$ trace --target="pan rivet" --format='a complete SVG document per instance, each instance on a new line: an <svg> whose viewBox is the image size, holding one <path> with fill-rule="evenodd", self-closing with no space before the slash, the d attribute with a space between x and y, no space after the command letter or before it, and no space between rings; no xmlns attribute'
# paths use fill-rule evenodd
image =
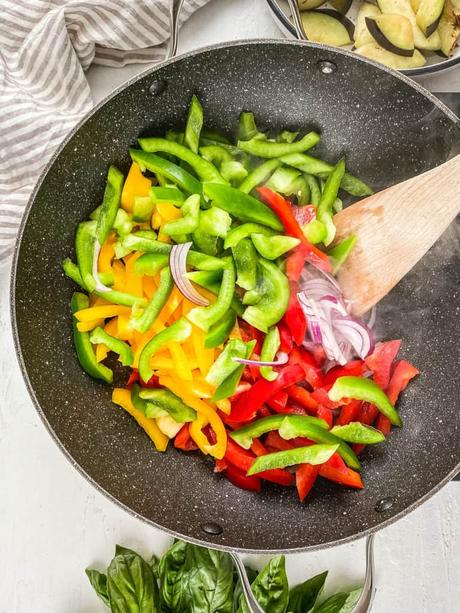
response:
<svg viewBox="0 0 460 613"><path fill-rule="evenodd" d="M202 525L201 527L204 532L208 534L215 535L219 535L223 532L223 528L220 525L213 522L209 522L207 523Z"/></svg>
<svg viewBox="0 0 460 613"><path fill-rule="evenodd" d="M378 501L375 506L375 510L378 512L383 512L388 511L392 507L394 503L394 499L390 497L386 498L384 498Z"/></svg>
<svg viewBox="0 0 460 613"><path fill-rule="evenodd" d="M162 93L166 90L167 86L167 81L160 79L154 80L151 84L149 88L149 92L154 96L158 95Z"/></svg>
<svg viewBox="0 0 460 613"><path fill-rule="evenodd" d="M337 70L337 66L333 62L325 60L324 61L320 61L318 62L318 66L320 70L323 74L331 74Z"/></svg>

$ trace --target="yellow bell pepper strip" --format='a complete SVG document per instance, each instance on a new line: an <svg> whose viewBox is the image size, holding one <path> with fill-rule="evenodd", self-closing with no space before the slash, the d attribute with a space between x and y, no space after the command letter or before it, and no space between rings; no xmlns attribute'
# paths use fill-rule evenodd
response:
<svg viewBox="0 0 460 613"><path fill-rule="evenodd" d="M88 332L99 326L105 325L104 324L104 319L96 319L98 320L94 320L85 322L79 322L77 323L77 327L78 331L83 332Z"/></svg>
<svg viewBox="0 0 460 613"><path fill-rule="evenodd" d="M212 396L214 391L214 387L208 384L205 379L200 376L195 375L190 385L190 390L198 397L204 399L210 399Z"/></svg>
<svg viewBox="0 0 460 613"><path fill-rule="evenodd" d="M139 359L139 373L143 381L149 381L153 374L153 371L150 365L150 360L159 348L171 342L184 342L192 333L192 325L184 319L180 319L164 330L163 330L151 339L143 349Z"/></svg>
<svg viewBox="0 0 460 613"><path fill-rule="evenodd" d="M233 359L236 358L245 358L247 351L247 344L236 339L233 339L228 341L224 349L220 354L217 359L211 367L205 378L206 382L215 387L217 387L239 367L240 363Z"/></svg>
<svg viewBox="0 0 460 613"><path fill-rule="evenodd" d="M162 219L162 221L166 222L175 220L180 219L183 215L182 209L177 208L169 202L158 202L156 205L156 209L160 215Z"/></svg>
<svg viewBox="0 0 460 613"><path fill-rule="evenodd" d="M158 287L157 282L157 281L153 276L149 276L147 275L143 277L143 288L144 294L149 301L151 300Z"/></svg>
<svg viewBox="0 0 460 613"><path fill-rule="evenodd" d="M134 335L134 331L130 324L131 318L124 315L119 315L117 319L117 331L116 338L121 339L119 340L127 341L131 344L133 340Z"/></svg>
<svg viewBox="0 0 460 613"><path fill-rule="evenodd" d="M117 337L118 333L118 319L119 318L115 317L109 321L104 327L105 332L110 335L116 337Z"/></svg>
<svg viewBox="0 0 460 613"><path fill-rule="evenodd" d="M205 342L205 348L213 348L223 344L228 338L236 323L236 315L233 310L229 310L220 321L219 321L206 333Z"/></svg>
<svg viewBox="0 0 460 613"><path fill-rule="evenodd" d="M183 423L195 420L197 416L195 410L184 403L182 399L168 389L141 389L139 395L141 399L147 401L146 414L147 417L151 416L150 411L156 407L165 411L177 422L181 422ZM153 404L153 407L148 406Z"/></svg>
<svg viewBox="0 0 460 613"><path fill-rule="evenodd" d="M153 276L158 274L164 267L168 265L169 260L169 256L165 254L149 253L145 253L138 258L134 264L134 273L138 275L148 275Z"/></svg>
<svg viewBox="0 0 460 613"><path fill-rule="evenodd" d="M283 255L295 247L300 243L300 240L294 237L279 235L268 237L261 234L255 233L251 235L252 242L259 253L262 257L270 260L274 260Z"/></svg>
<svg viewBox="0 0 460 613"><path fill-rule="evenodd" d="M126 342L122 341L117 338L110 335L100 327L97 327L90 335L90 342L93 344L103 343L111 351L118 354L120 362L125 366L133 366L134 356L132 349Z"/></svg>
<svg viewBox="0 0 460 613"><path fill-rule="evenodd" d="M268 470L278 469L300 464L321 465L328 461L337 450L337 445L321 444L317 444L304 447L300 447L288 450L271 453L257 457L249 469L246 474L249 476Z"/></svg>
<svg viewBox="0 0 460 613"><path fill-rule="evenodd" d="M115 255L114 245L116 238L113 233L102 246L99 254L98 261L98 270L100 274L107 273L112 273L112 261Z"/></svg>
<svg viewBox="0 0 460 613"><path fill-rule="evenodd" d="M266 236L273 236L277 233L274 230L263 225L251 222L239 225L232 229L227 235L224 242L224 248L227 249L235 246L243 239L249 237L253 234L257 233Z"/></svg>
<svg viewBox="0 0 460 613"><path fill-rule="evenodd" d="M132 311L128 307L117 305L105 305L103 306L98 306L86 308L83 308L74 313L75 318L80 322L86 322L93 321L97 319L105 319L121 315L130 316Z"/></svg>
<svg viewBox="0 0 460 613"><path fill-rule="evenodd" d="M198 150L200 135L203 125L203 108L196 95L193 95L191 103L189 108L184 137L185 143L193 153L197 154Z"/></svg>
<svg viewBox="0 0 460 613"><path fill-rule="evenodd" d="M121 260L115 260L112 265L113 276L114 278L113 289L117 291L122 291L125 286L125 266Z"/></svg>
<svg viewBox="0 0 460 613"><path fill-rule="evenodd" d="M174 380L172 377L160 377L159 381L161 385L165 386L178 396L189 406L196 410L198 414L198 418L190 424L190 433L193 439L203 453L209 454L218 459L222 459L225 453L227 442L227 435L225 427L222 421L215 411L202 400L197 398L191 393L187 383ZM201 430L208 422L210 424L216 436L217 441L214 445L210 445L206 437Z"/></svg>
<svg viewBox="0 0 460 613"><path fill-rule="evenodd" d="M134 199L135 196L147 196L149 195L152 183L151 180L143 175L138 164L133 162L128 173L123 189L121 199L121 205L128 213L132 213L133 209Z"/></svg>
<svg viewBox="0 0 460 613"><path fill-rule="evenodd" d="M180 344L176 342L172 342L167 345L170 352L172 358L175 364L175 369L177 376L181 379L189 381L193 380L192 372L190 367L188 363L187 357L185 353Z"/></svg>
<svg viewBox="0 0 460 613"><path fill-rule="evenodd" d="M161 452L165 451L169 441L168 437L163 434L158 427L154 419L149 419L140 411L133 406L131 399L131 394L129 389L115 388L112 394L112 402L120 406L128 412L138 423L153 442L157 450Z"/></svg>
<svg viewBox="0 0 460 613"><path fill-rule="evenodd" d="M130 148L129 152L132 159L148 170L157 174L157 176L162 176L173 182L189 194L201 193L202 187L201 183L191 174L179 166L160 156L140 150Z"/></svg>
<svg viewBox="0 0 460 613"><path fill-rule="evenodd" d="M312 131L297 141L291 143L273 142L266 140L262 140L256 137L249 140L242 140L238 141L237 145L239 149L257 157L266 158L279 158L285 155L296 153L301 153L315 146L320 140L320 136L316 132Z"/></svg>
<svg viewBox="0 0 460 613"><path fill-rule="evenodd" d="M219 291L216 301L211 305L204 307L195 307L188 315L188 319L196 326L206 331L214 324L218 322L227 312L231 306L235 291L235 286L236 278L235 269L232 260L225 258L225 266Z"/></svg>
<svg viewBox="0 0 460 613"><path fill-rule="evenodd" d="M156 319L167 302L170 296L174 286L174 282L172 276L169 265L161 270L159 286L148 305L140 317L132 320L131 324L134 329L142 333L146 332L151 326Z"/></svg>
<svg viewBox="0 0 460 613"><path fill-rule="evenodd" d="M203 182L207 181L217 183L226 183L214 165L201 157L186 147L177 143L161 138L153 137L148 138L140 138L138 141L141 148L144 152L151 153L164 153L175 156L189 165L200 179ZM199 191L194 193L201 193Z"/></svg>
<svg viewBox="0 0 460 613"><path fill-rule="evenodd" d="M230 415L231 411L231 403L229 399L223 399L221 400L220 400L215 403L219 410L223 412L224 414L229 415Z"/></svg>
<svg viewBox="0 0 460 613"><path fill-rule="evenodd" d="M143 296L143 288L142 279L139 275L135 274L134 267L137 260L141 257L141 253L133 253L128 255L124 258L125 264L125 291L130 294L137 296Z"/></svg>
<svg viewBox="0 0 460 613"><path fill-rule="evenodd" d="M181 208L182 218L169 221L162 226L162 232L172 236L185 235L191 233L198 228L200 217L200 198L199 194L195 194L188 197Z"/></svg>
<svg viewBox="0 0 460 613"><path fill-rule="evenodd" d="M95 233L98 243L102 246L107 239L113 226L121 200L122 191L124 179L123 175L115 166L111 165L108 171L107 180L102 203L97 220L97 225Z"/></svg>
<svg viewBox="0 0 460 613"><path fill-rule="evenodd" d="M332 401L337 402L344 398L350 398L364 401L376 406L381 413L390 420L393 425L398 426L402 426L402 421L400 416L383 390L373 381L367 378L352 376L344 376L337 379L328 393L329 397Z"/></svg>
<svg viewBox="0 0 460 613"><path fill-rule="evenodd" d="M103 344L100 344L96 345L96 360L98 363L103 361L107 356L109 352L108 348L104 345Z"/></svg>
<svg viewBox="0 0 460 613"><path fill-rule="evenodd" d="M193 330L191 338L195 355L199 366L200 371L203 377L205 377L214 361L214 353L213 349L206 348L205 343L205 336L203 331L195 326L193 326Z"/></svg>
<svg viewBox="0 0 460 613"><path fill-rule="evenodd" d="M77 321L75 315L82 310L85 310L89 302L88 297L84 294L75 291L72 297L70 306L73 314L73 336L76 353L80 364L86 373L95 378L100 379L108 383L112 383L113 379L113 374L111 370L102 364L97 362L95 353L91 344L88 332L80 332L77 328Z"/></svg>

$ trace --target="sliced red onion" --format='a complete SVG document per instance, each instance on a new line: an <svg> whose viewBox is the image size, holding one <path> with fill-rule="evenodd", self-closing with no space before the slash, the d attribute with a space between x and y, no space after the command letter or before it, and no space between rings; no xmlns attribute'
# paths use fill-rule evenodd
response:
<svg viewBox="0 0 460 613"><path fill-rule="evenodd" d="M280 366L286 364L288 360L288 354L279 352L276 360L272 361L262 361L242 358L236 357L232 357L232 361L237 362L241 364L257 366L266 366L270 367L275 366Z"/></svg>
<svg viewBox="0 0 460 613"><path fill-rule="evenodd" d="M94 245L93 257L92 268L92 275L94 279L96 284L94 290L98 292L103 293L111 291L109 287L105 286L100 279L98 271L98 260L101 248L98 240L96 238Z"/></svg>
<svg viewBox="0 0 460 613"><path fill-rule="evenodd" d="M192 242L178 244L173 246L170 253L169 262L172 275L176 286L183 296L195 304L202 306L207 306L210 304L208 300L201 295L195 288L190 281L185 275L187 271L186 265L187 255L192 245Z"/></svg>
<svg viewBox="0 0 460 613"><path fill-rule="evenodd" d="M376 319L376 308L374 305L369 312L370 313L368 321L367 320L366 324L369 329L372 329L374 327Z"/></svg>
<svg viewBox="0 0 460 613"><path fill-rule="evenodd" d="M375 345L373 332L362 321L350 316L337 316L333 322L333 326L340 336L344 338L350 344L361 359L363 359L369 355L373 350Z"/></svg>

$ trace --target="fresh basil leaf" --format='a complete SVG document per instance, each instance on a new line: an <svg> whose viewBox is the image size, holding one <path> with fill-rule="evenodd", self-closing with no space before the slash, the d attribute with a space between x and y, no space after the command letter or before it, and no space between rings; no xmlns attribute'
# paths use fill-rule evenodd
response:
<svg viewBox="0 0 460 613"><path fill-rule="evenodd" d="M285 613L287 609L289 598L289 592L288 581L285 568L285 555L273 557L260 573L251 585L254 595L257 600L266 613ZM250 613L245 600L241 595L238 613Z"/></svg>
<svg viewBox="0 0 460 613"><path fill-rule="evenodd" d="M115 556L120 555L128 554L135 555L139 555L133 550L125 547L118 544L116 544L115 547Z"/></svg>
<svg viewBox="0 0 460 613"><path fill-rule="evenodd" d="M153 554L148 562L148 563L150 567L157 582L158 582L159 578L159 563L160 561L158 557Z"/></svg>
<svg viewBox="0 0 460 613"><path fill-rule="evenodd" d="M349 593L348 597L339 613L352 613L360 597L362 592L362 588L357 588Z"/></svg>
<svg viewBox="0 0 460 613"><path fill-rule="evenodd" d="M237 613L240 605L240 598L242 594L242 588L236 568L234 571L234 579L236 584L233 596L233 613ZM246 566L246 572L249 580L252 585L258 575L258 571Z"/></svg>
<svg viewBox="0 0 460 613"><path fill-rule="evenodd" d="M306 613L311 610L314 606L327 578L328 570L311 578L291 589L289 596L289 604L288 609L290 613Z"/></svg>
<svg viewBox="0 0 460 613"><path fill-rule="evenodd" d="M111 561L107 574L108 595L112 613L158 613L158 588L151 567L138 554L133 551L117 545L115 557Z"/></svg>
<svg viewBox="0 0 460 613"><path fill-rule="evenodd" d="M107 578L106 574L100 572L94 569L86 569L85 572L90 582L96 593L99 597L108 607L110 606L107 588Z"/></svg>
<svg viewBox="0 0 460 613"><path fill-rule="evenodd" d="M165 554L160 561L159 568L161 605L164 609L174 611L174 613L231 613L234 582L233 573L233 565L229 555L215 550L210 550L182 542L178 540Z"/></svg>
<svg viewBox="0 0 460 613"><path fill-rule="evenodd" d="M342 610L349 596L349 592L342 592L333 595L324 601L318 606L314 608L313 613L341 613Z"/></svg>

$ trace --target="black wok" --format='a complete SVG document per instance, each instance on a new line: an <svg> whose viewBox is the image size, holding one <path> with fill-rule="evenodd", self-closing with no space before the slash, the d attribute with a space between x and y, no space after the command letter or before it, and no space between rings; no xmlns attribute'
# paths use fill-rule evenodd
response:
<svg viewBox="0 0 460 613"><path fill-rule="evenodd" d="M293 491L267 485L261 495L242 491L212 472L212 461L197 455L185 456L173 449L159 455L133 420L110 402L111 389L90 379L78 365L72 346L69 302L73 287L60 270L62 258L73 254L76 225L101 201L107 164L114 163L126 172L129 162L127 147L135 144L139 134L156 134L183 125L191 95L196 93L204 104L207 126L233 134L240 110L253 110L262 128L315 129L323 132L318 154L333 161L345 154L348 168L378 190L442 163L458 149L460 134L458 119L436 99L407 78L348 53L308 43L253 41L219 46L188 54L145 73L107 99L71 134L50 163L32 197L17 245L12 282L12 315L17 352L30 394L52 437L79 471L101 491L134 515L176 535L198 543L250 551L271 551L312 549L350 540L393 522L429 497L458 471L460 440L458 433L458 301L454 298L459 283L458 226L453 225L432 250L380 305L376 333L385 338L404 338L402 355L415 363L423 373L404 395L400 405L405 427L395 430L387 443L366 451L363 458L364 491L351 491L328 482L319 483L305 504L300 504Z"/></svg>

